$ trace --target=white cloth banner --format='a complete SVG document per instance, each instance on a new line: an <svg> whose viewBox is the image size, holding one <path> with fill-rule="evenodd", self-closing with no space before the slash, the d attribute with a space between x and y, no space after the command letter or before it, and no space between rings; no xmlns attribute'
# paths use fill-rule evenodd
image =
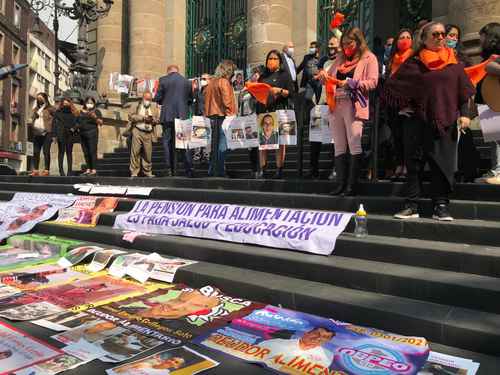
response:
<svg viewBox="0 0 500 375"><path fill-rule="evenodd" d="M297 123L295 113L293 110L277 110L278 121L279 129L279 145L297 145Z"/></svg>
<svg viewBox="0 0 500 375"><path fill-rule="evenodd" d="M232 150L246 148L254 148L259 147L258 131L257 126L257 116L253 114L248 116L238 116L226 117L222 125L223 131L224 131L227 143L227 148Z"/></svg>
<svg viewBox="0 0 500 375"><path fill-rule="evenodd" d="M252 244L303 251L327 256L333 252L337 238L344 230L352 217L351 213L280 208L259 207L192 202L138 200L131 212L117 216L113 228L158 234L177 235Z"/></svg>
<svg viewBox="0 0 500 375"><path fill-rule="evenodd" d="M484 141L487 142L500 141L500 112L495 112L486 105L478 105L478 109L481 129L483 134Z"/></svg>
<svg viewBox="0 0 500 375"><path fill-rule="evenodd" d="M320 142L324 144L329 144L334 143L331 130L329 124L329 110L328 106L324 105L318 105L311 109L310 115L309 134L309 142Z"/></svg>
<svg viewBox="0 0 500 375"><path fill-rule="evenodd" d="M58 194L17 193L16 193L11 201L0 203L0 241L14 234L28 232L38 223L48 220L53 216L61 209L71 206L75 201L77 197L73 196Z"/></svg>

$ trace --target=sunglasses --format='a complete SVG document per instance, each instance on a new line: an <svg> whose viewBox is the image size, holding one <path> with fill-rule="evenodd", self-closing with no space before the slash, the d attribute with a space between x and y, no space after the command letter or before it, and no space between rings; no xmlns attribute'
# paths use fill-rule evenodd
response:
<svg viewBox="0 0 500 375"><path fill-rule="evenodd" d="M440 37L440 35L443 39L444 38L446 37L446 33L444 32L433 32L432 35L432 37L436 39Z"/></svg>

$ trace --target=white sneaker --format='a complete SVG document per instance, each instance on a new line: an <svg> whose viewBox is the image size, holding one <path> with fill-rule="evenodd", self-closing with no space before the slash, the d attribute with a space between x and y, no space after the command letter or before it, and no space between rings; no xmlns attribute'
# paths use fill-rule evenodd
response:
<svg viewBox="0 0 500 375"><path fill-rule="evenodd" d="M488 178L485 181L485 183L490 184L496 185L500 185L500 175L496 175L496 176Z"/></svg>

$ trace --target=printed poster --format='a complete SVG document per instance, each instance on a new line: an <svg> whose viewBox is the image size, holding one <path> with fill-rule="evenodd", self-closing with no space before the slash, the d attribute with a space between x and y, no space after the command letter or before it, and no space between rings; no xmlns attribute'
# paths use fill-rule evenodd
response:
<svg viewBox="0 0 500 375"><path fill-rule="evenodd" d="M11 286L23 291L32 291L67 283L90 278L96 276L95 274L89 274L84 267L80 267L64 268L57 265L40 265L27 269L19 270L11 272L6 272L0 273L0 283Z"/></svg>
<svg viewBox="0 0 500 375"><path fill-rule="evenodd" d="M260 114L257 117L259 140L259 150L274 150L279 149L279 126L278 117L276 112Z"/></svg>
<svg viewBox="0 0 500 375"><path fill-rule="evenodd" d="M127 268L126 272L129 276L142 283L146 282L150 278L169 283L173 282L176 271L180 268L198 262L179 258L169 259L161 257L158 253L153 253L140 259L129 266Z"/></svg>
<svg viewBox="0 0 500 375"><path fill-rule="evenodd" d="M468 359L447 355L431 351L426 363L417 375L475 375L479 369L480 364Z"/></svg>
<svg viewBox="0 0 500 375"><path fill-rule="evenodd" d="M69 330L74 328L79 327L91 321L96 321L97 319L92 315L87 314L82 312L80 313L75 313L68 311L64 311L64 312L50 316L46 317L46 318L33 321L31 322L40 326L54 331L61 332Z"/></svg>
<svg viewBox="0 0 500 375"><path fill-rule="evenodd" d="M57 194L25 193L16 193L11 201L0 203L0 241L14 234L28 232L38 223L48 220L56 214L59 209L71 206L77 197L67 195Z"/></svg>
<svg viewBox="0 0 500 375"><path fill-rule="evenodd" d="M62 267L70 267L76 265L84 260L84 259L98 251L104 250L103 248L96 246L81 246L74 249L67 253L64 257L59 259L58 265Z"/></svg>
<svg viewBox="0 0 500 375"><path fill-rule="evenodd" d="M45 362L40 363L34 366L20 370L15 372L15 375L53 375L72 369L79 367L87 362L73 356L66 354L62 354Z"/></svg>
<svg viewBox="0 0 500 375"><path fill-rule="evenodd" d="M87 351L94 354L94 356L104 362L117 363L130 359L137 355L163 344L160 340L145 336L139 333L130 331L122 327L119 327L110 322L103 320L95 319L94 321L90 321L83 325L53 336L52 338L67 345L72 345L74 350L78 353L78 348L85 348L80 351ZM80 355L75 356L82 358Z"/></svg>
<svg viewBox="0 0 500 375"><path fill-rule="evenodd" d="M105 250L100 250L95 253L91 263L87 266L87 270L94 273L99 271L104 270L107 265L115 255L126 253L124 251L113 249L107 249Z"/></svg>
<svg viewBox="0 0 500 375"><path fill-rule="evenodd" d="M58 306L48 302L44 301L34 302L21 305L16 307L10 308L0 311L0 316L7 319L14 321L28 321L38 319L42 317L49 316L55 314L61 313L65 311L64 309Z"/></svg>
<svg viewBox="0 0 500 375"><path fill-rule="evenodd" d="M175 145L176 149L190 149L189 144L191 135L192 127L192 123L190 119L184 120L176 119L174 124L175 128Z"/></svg>
<svg viewBox="0 0 500 375"><path fill-rule="evenodd" d="M77 281L69 284L65 284L32 292L24 293L9 297L0 300L0 317L5 309L12 311L13 308L21 309L20 306L39 302L48 302L54 305L76 312L84 311L89 308L127 298L132 296L139 295L155 290L162 285L156 284L143 285L121 279L117 279L107 276L100 276L89 279ZM38 319L45 316L52 315L53 314L42 314L37 317L33 315L32 319Z"/></svg>
<svg viewBox="0 0 500 375"><path fill-rule="evenodd" d="M50 263L54 263L63 255L65 250L61 245L56 243L31 241L19 241L11 242L6 245L0 247L0 271L6 271L19 269L39 264Z"/></svg>
<svg viewBox="0 0 500 375"><path fill-rule="evenodd" d="M125 364L106 371L108 375L193 375L218 366L219 363L187 347L182 347L166 350L134 362Z"/></svg>
<svg viewBox="0 0 500 375"><path fill-rule="evenodd" d="M279 126L279 145L297 145L297 123L295 113L295 111L291 110L276 110Z"/></svg>
<svg viewBox="0 0 500 375"><path fill-rule="evenodd" d="M324 105L318 105L311 109L310 115L309 134L309 142L319 142L325 144L329 144L334 143L330 127L329 120L329 110L328 106Z"/></svg>
<svg viewBox="0 0 500 375"><path fill-rule="evenodd" d="M206 147L210 144L211 134L211 126L210 119L200 116L193 116L191 120L192 122L192 127L190 140L189 144L189 148L193 149L195 148Z"/></svg>
<svg viewBox="0 0 500 375"><path fill-rule="evenodd" d="M242 90L245 87L245 83L244 74L243 70L235 70L234 75L231 82L234 90L235 91L237 92Z"/></svg>
<svg viewBox="0 0 500 375"><path fill-rule="evenodd" d="M225 135L228 149L254 148L259 147L259 139L257 123L257 116L253 114L246 116L238 116L226 117L222 125Z"/></svg>
<svg viewBox="0 0 500 375"><path fill-rule="evenodd" d="M114 227L116 229L153 234L180 235L184 236L253 244L271 247L303 251L323 255L329 255L333 252L337 237L344 231L352 216L352 213L268 207L230 205L195 202L138 200L131 211L116 217Z"/></svg>
<svg viewBox="0 0 500 375"><path fill-rule="evenodd" d="M109 268L108 271L110 275L115 277L120 278L124 277L127 273L128 267L132 265L136 262L146 257L145 255L137 253L129 254L119 255L113 262Z"/></svg>
<svg viewBox="0 0 500 375"><path fill-rule="evenodd" d="M26 333L0 321L0 375L7 375L18 370L52 359L61 354L62 352L35 338L30 336Z"/></svg>
<svg viewBox="0 0 500 375"><path fill-rule="evenodd" d="M58 218L53 223L64 225L78 226L95 227L101 214L113 212L118 203L119 199L114 197L79 196L73 205L73 206L59 210Z"/></svg>
<svg viewBox="0 0 500 375"><path fill-rule="evenodd" d="M230 325L215 329L194 340L193 342L246 361L256 363L280 373L289 374L301 374L308 373L323 374L339 371L347 374L366 375L376 374L385 375L403 374L408 375L415 375L425 363L429 354L429 348L424 338L402 336L370 328L366 328L307 314L267 305L264 309L256 310L244 318L233 320Z"/></svg>
<svg viewBox="0 0 500 375"><path fill-rule="evenodd" d="M123 326L128 329L148 335L173 345L179 345L182 340L190 340L205 330L211 327L224 325L237 317L246 315L251 311L262 306L246 299L231 297L223 294L216 288L209 286L199 289L193 289L183 285L178 285L170 290L161 290L145 295L136 297L88 310L89 313Z"/></svg>

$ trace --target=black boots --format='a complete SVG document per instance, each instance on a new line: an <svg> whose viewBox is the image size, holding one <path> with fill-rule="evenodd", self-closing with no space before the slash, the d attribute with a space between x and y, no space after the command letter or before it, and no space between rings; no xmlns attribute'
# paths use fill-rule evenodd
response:
<svg viewBox="0 0 500 375"><path fill-rule="evenodd" d="M336 178L337 186L335 190L331 192L331 195L354 196L356 195L356 189L361 167L362 158L362 154L356 155L350 155L349 172L348 169L348 162L349 154L344 154L335 158L335 162Z"/></svg>
<svg viewBox="0 0 500 375"><path fill-rule="evenodd" d="M283 179L283 168L277 168L276 172L273 177L273 179Z"/></svg>
<svg viewBox="0 0 500 375"><path fill-rule="evenodd" d="M335 157L335 167L337 175L336 176L336 180L337 186L330 194L335 196L340 195L344 192L347 182L347 160L348 154L342 154L342 155Z"/></svg>

